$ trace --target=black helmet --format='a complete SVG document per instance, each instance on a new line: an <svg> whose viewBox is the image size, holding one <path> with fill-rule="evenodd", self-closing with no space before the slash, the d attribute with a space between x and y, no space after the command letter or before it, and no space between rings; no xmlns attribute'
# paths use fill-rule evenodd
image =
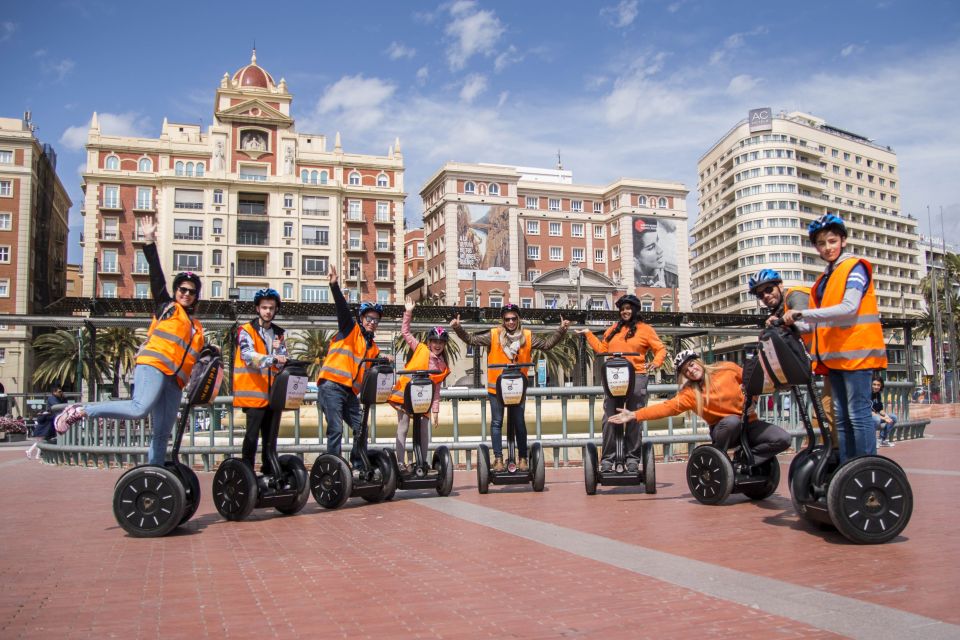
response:
<svg viewBox="0 0 960 640"><path fill-rule="evenodd" d="M512 312L520 316L520 308L517 304L509 303L502 306L500 310L501 317L505 316L508 312Z"/></svg>
<svg viewBox="0 0 960 640"><path fill-rule="evenodd" d="M277 311L279 311L281 304L281 295L274 289L268 288L258 290L255 294L253 301L255 306L258 306L261 301L265 299L273 299L276 303L277 307Z"/></svg>
<svg viewBox="0 0 960 640"><path fill-rule="evenodd" d="M640 301L635 295L631 294L625 294L616 301L615 306L619 309L625 304L629 304L634 305L635 311L639 311L641 307Z"/></svg>
<svg viewBox="0 0 960 640"><path fill-rule="evenodd" d="M449 341L449 333L444 327L440 326L434 326L428 333L426 337L427 340L437 340L445 342Z"/></svg>
<svg viewBox="0 0 960 640"><path fill-rule="evenodd" d="M201 292L201 282L200 278L196 273L190 272L180 272L175 275L173 282L174 293L176 293L177 288L184 282L190 281L195 285L197 292L195 300L199 300Z"/></svg>

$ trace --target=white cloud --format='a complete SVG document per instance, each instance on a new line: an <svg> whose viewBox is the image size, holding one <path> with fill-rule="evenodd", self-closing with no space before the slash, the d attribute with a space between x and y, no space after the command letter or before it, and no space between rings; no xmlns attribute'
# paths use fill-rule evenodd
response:
<svg viewBox="0 0 960 640"><path fill-rule="evenodd" d="M460 93L460 100L466 103L471 103L482 93L487 90L488 84L486 77L480 74L471 74L465 81Z"/></svg>
<svg viewBox="0 0 960 640"><path fill-rule="evenodd" d="M498 109L502 108L506 103L509 96L509 91L502 91L498 97L497 108Z"/></svg>
<svg viewBox="0 0 960 640"><path fill-rule="evenodd" d="M854 44L849 44L842 49L840 53L841 57L848 57L855 54L858 54L863 51L864 48L862 46Z"/></svg>
<svg viewBox="0 0 960 640"><path fill-rule="evenodd" d="M742 74L736 76L731 79L725 92L731 95L738 95L748 93L761 83L763 81L747 74Z"/></svg>
<svg viewBox="0 0 960 640"><path fill-rule="evenodd" d="M128 112L116 114L106 112L97 114L102 135L107 135L133 137L148 137L150 129L150 122L148 118L135 112ZM66 148L75 151L81 151L86 143L90 124L90 119L85 124L68 127L60 137L60 144Z"/></svg>
<svg viewBox="0 0 960 640"><path fill-rule="evenodd" d="M429 78L429 67L425 65L417 70L416 75L416 81L418 85L423 86Z"/></svg>
<svg viewBox="0 0 960 640"><path fill-rule="evenodd" d="M677 13L682 7L686 0L678 0L671 3L667 6L668 13Z"/></svg>
<svg viewBox="0 0 960 640"><path fill-rule="evenodd" d="M445 33L450 43L447 50L447 58L450 68L455 71L463 69L471 57L478 54L488 56L495 54L497 43L506 30L494 12L487 10L479 10L473 0L458 0L449 6L449 12L452 19L445 28Z"/></svg>
<svg viewBox="0 0 960 640"><path fill-rule="evenodd" d="M4 42L10 39L18 28L17 24L11 21L4 21L0 23L0 42Z"/></svg>
<svg viewBox="0 0 960 640"><path fill-rule="evenodd" d="M389 82L375 78L365 78L361 75L346 76L329 86L317 104L317 113L322 114L342 114L351 124L351 129L358 130L367 129L379 123L383 116L383 104L392 97L396 90L396 86Z"/></svg>
<svg viewBox="0 0 960 640"><path fill-rule="evenodd" d="M494 64L494 70L498 73L508 66L519 62L523 60L523 56L514 45L510 45L505 51L496 56Z"/></svg>
<svg viewBox="0 0 960 640"><path fill-rule="evenodd" d="M727 37L721 47L713 52L708 60L711 65L715 65L726 62L732 57L733 53L744 46L747 37L751 37L768 33L767 27L759 26L748 32L735 33Z"/></svg>
<svg viewBox="0 0 960 640"><path fill-rule="evenodd" d="M638 0L623 0L615 6L607 6L600 9L600 16L606 18L611 25L616 28L625 28L633 23L638 14Z"/></svg>
<svg viewBox="0 0 960 640"><path fill-rule="evenodd" d="M40 67L42 74L55 76L57 81L61 81L75 68L76 64L73 60L66 58L59 60L54 60L49 57L46 49L37 49L32 56L40 61Z"/></svg>
<svg viewBox="0 0 960 640"><path fill-rule="evenodd" d="M394 41L389 46L386 51L389 57L393 60L404 58L410 59L414 57L416 53L416 50Z"/></svg>

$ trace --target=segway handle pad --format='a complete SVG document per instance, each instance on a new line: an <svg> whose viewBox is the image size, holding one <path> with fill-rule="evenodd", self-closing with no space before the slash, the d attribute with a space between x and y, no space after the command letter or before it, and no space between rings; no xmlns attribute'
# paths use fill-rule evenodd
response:
<svg viewBox="0 0 960 640"><path fill-rule="evenodd" d="M307 386L308 380L304 363L297 361L289 360L281 369L274 380L270 394L270 407L275 410L284 411L297 409L302 405Z"/></svg>
<svg viewBox="0 0 960 640"><path fill-rule="evenodd" d="M404 408L407 413L414 416L422 416L428 414L433 403L434 397L434 386L432 381L428 378L413 378L407 385L404 391Z"/></svg>

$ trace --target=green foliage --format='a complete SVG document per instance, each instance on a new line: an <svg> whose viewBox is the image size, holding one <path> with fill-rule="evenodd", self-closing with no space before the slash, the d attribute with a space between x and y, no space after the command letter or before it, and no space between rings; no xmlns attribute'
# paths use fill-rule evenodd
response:
<svg viewBox="0 0 960 640"><path fill-rule="evenodd" d="M46 389L52 382L57 381L64 385L79 388L76 380L78 356L80 349L77 330L58 330L37 337L32 344L37 365L32 376L33 383L42 389ZM83 360L81 364L81 376L85 379L90 379L91 372L96 383L102 381L104 372L112 370L102 345L98 338L98 341L93 371L89 368L88 350L90 343L90 334L85 328L80 331L83 347Z"/></svg>
<svg viewBox="0 0 960 640"><path fill-rule="evenodd" d="M311 380L316 380L330 344L336 332L324 330L311 329L305 330L290 331L286 340L289 355L293 358L308 363L308 375Z"/></svg>

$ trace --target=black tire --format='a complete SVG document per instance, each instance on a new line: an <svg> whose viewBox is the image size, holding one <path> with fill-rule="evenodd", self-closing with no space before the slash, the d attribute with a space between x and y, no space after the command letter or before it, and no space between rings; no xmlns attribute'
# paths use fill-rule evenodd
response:
<svg viewBox="0 0 960 640"><path fill-rule="evenodd" d="M853 542L860 544L878 544L887 542L900 534L911 519L913 504L912 490L903 469L892 460L879 456L862 456L848 461L832 476L827 493L827 504L830 517L840 533Z"/></svg>
<svg viewBox="0 0 960 640"><path fill-rule="evenodd" d="M381 492L377 495L373 496L362 496L365 501L372 503L378 503L392 498L396 491L397 485L397 475L394 467L389 455L380 450L369 450L368 455L371 465L378 470L382 484Z"/></svg>
<svg viewBox="0 0 960 640"><path fill-rule="evenodd" d="M166 535L181 523L186 505L184 486L179 476L165 467L143 465L127 471L116 483L113 501L113 511L118 524L133 537L160 537Z"/></svg>
<svg viewBox="0 0 960 640"><path fill-rule="evenodd" d="M760 466L760 472L766 474L767 478L765 483L761 484L754 484L747 486L742 489L742 494L752 500L762 500L767 498L774 494L778 488L781 477L779 461L775 457Z"/></svg>
<svg viewBox="0 0 960 640"><path fill-rule="evenodd" d="M255 507L258 496L258 488L256 475L248 463L238 458L228 458L218 468L213 480L212 496L216 509L226 520L239 521L246 519L252 512Z"/></svg>
<svg viewBox="0 0 960 640"><path fill-rule="evenodd" d="M643 471L645 494L656 494L656 469L654 445L651 443L643 443L642 448L642 467Z"/></svg>
<svg viewBox="0 0 960 640"><path fill-rule="evenodd" d="M810 523L820 530L833 530L833 525L822 521L811 516L805 505L805 497L802 501L798 496L811 496L810 475L812 469L807 466L811 456L806 450L802 450L793 459L788 470L788 483L790 491L791 502L795 512L798 516ZM817 449L813 453L822 454L822 449Z"/></svg>
<svg viewBox="0 0 960 640"><path fill-rule="evenodd" d="M597 448L595 444L591 442L584 446L582 455L583 457L585 488L587 495L595 495L597 490L598 477L597 473L598 457Z"/></svg>
<svg viewBox="0 0 960 640"><path fill-rule="evenodd" d="M198 509L201 497L201 491L199 479L194 471L189 467L181 463L176 463L176 472L180 477L183 483L185 494L185 504L184 513L180 522L181 525L185 523L191 519Z"/></svg>
<svg viewBox="0 0 960 640"><path fill-rule="evenodd" d="M480 444L477 453L477 480L478 492L481 494L487 494L489 490L489 479L490 469L489 448L484 444Z"/></svg>
<svg viewBox="0 0 960 640"><path fill-rule="evenodd" d="M342 507L351 496L353 479L350 467L341 457L333 454L322 454L315 460L310 473L310 489L314 498L320 506L329 509L336 509Z"/></svg>
<svg viewBox="0 0 960 640"><path fill-rule="evenodd" d="M438 495L445 497L450 495L452 491L454 480L454 470L452 461L452 457L449 450L446 446L439 446L435 451L433 457L432 466L438 473L438 484L436 488Z"/></svg>
<svg viewBox="0 0 960 640"><path fill-rule="evenodd" d="M386 448L382 450L387 457L392 468L396 481L393 489L384 499L384 501L391 501L395 496L399 483L400 476L399 465L395 452L392 448Z"/></svg>
<svg viewBox="0 0 960 640"><path fill-rule="evenodd" d="M530 459L532 472L532 487L535 492L543 492L545 485L545 464L541 442L535 442L531 447Z"/></svg>
<svg viewBox="0 0 960 640"><path fill-rule="evenodd" d="M294 502L286 506L279 506L275 509L282 514L287 515L295 514L303 509L310 496L310 491L309 478L304 463L297 455L286 454L278 457L282 474L290 477L290 482L295 484L298 490L297 496Z"/></svg>
<svg viewBox="0 0 960 640"><path fill-rule="evenodd" d="M689 489L695 498L703 504L712 505L720 504L728 498L733 488L734 474L733 467L726 453L712 446L700 446L695 449L691 455L686 468L687 481Z"/></svg>

